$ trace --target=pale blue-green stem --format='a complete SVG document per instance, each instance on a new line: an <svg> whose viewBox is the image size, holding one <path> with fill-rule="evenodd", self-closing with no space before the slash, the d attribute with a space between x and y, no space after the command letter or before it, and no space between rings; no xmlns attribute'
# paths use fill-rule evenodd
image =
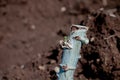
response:
<svg viewBox="0 0 120 80"><path fill-rule="evenodd" d="M71 42L72 48L72 49L67 48L63 48L63 52L62 59L60 65L60 71L61 72L57 73L58 77L58 80L73 80L74 78L74 72L76 68L78 60L80 59L78 58L81 58L80 52L82 44L88 44L89 43L89 39L88 39L86 34L87 30L83 29L79 30L81 29L77 30L73 32L72 31L68 37L70 44ZM68 70L65 70L61 67L63 66L67 66ZM80 40L76 40L75 37L78 36L80 37Z"/></svg>

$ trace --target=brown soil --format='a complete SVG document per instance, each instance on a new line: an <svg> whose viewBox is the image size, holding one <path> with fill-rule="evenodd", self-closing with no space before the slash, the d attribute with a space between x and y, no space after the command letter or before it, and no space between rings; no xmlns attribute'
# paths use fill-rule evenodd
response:
<svg viewBox="0 0 120 80"><path fill-rule="evenodd" d="M104 6L101 0L64 0L52 0L54 1L46 0L0 0L0 80L54 80L57 78L54 71L53 72L54 67L58 65L60 61L60 57L62 52L58 44L58 40L62 39L66 35L69 33L69 26L72 24L78 24L85 25L89 26L88 37L90 39L90 43L87 45L83 45L81 53L82 57L78 64L79 64L75 73L75 80L120 80L120 26L119 28L120 20L120 0L107 0L109 5ZM110 16L108 10L116 8L115 17ZM101 7L105 7L103 11L99 11Z"/></svg>

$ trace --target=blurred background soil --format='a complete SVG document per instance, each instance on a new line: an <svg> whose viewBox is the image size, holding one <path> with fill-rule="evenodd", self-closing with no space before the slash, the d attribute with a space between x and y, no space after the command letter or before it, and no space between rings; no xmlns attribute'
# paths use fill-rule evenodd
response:
<svg viewBox="0 0 120 80"><path fill-rule="evenodd" d="M75 73L75 80L120 80L120 15L120 0L0 0L0 80L56 80L57 78L53 70L56 65L57 67L60 62L62 51L58 45L58 41L64 37L64 36L69 34L71 24L79 24L89 26L88 37L90 39L90 43L87 45L83 45L81 53L82 57L78 63L77 69Z"/></svg>

